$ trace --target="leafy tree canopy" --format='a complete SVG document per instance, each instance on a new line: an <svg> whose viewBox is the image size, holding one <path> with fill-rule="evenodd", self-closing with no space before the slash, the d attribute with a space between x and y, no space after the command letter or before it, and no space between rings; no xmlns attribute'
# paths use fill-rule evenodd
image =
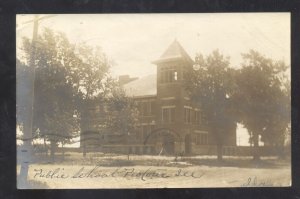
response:
<svg viewBox="0 0 300 199"><path fill-rule="evenodd" d="M229 58L223 56L217 49L208 56L204 58L200 53L196 57L195 66L196 66L194 70L189 70L186 80L186 88L194 102L200 104L201 110L201 117L205 117L210 131L216 141L218 149L218 159L222 160L222 147L224 139L230 131L229 129L234 125L233 108L231 98L234 88L235 83L234 80L234 70L229 67Z"/></svg>
<svg viewBox="0 0 300 199"><path fill-rule="evenodd" d="M242 55L244 60L242 67L238 72L236 79L238 85L234 96L235 104L236 104L240 120L248 130L253 139L254 144L257 145L258 139L258 135L261 135L263 141L266 143L278 142L282 137L290 121L290 87L288 78L285 74L288 67L283 61L275 61L264 56L255 51L251 50L247 53Z"/></svg>

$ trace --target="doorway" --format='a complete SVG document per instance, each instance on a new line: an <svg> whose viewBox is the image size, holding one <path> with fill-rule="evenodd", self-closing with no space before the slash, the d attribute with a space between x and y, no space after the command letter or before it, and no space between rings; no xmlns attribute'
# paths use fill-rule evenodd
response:
<svg viewBox="0 0 300 199"><path fill-rule="evenodd" d="M171 155L174 154L174 145L175 147L174 140L174 136L171 134L165 134L163 137L163 141L162 146L163 144L163 149L164 149L167 155Z"/></svg>
<svg viewBox="0 0 300 199"><path fill-rule="evenodd" d="M185 154L190 155L192 151L191 148L191 134L187 134L185 137Z"/></svg>

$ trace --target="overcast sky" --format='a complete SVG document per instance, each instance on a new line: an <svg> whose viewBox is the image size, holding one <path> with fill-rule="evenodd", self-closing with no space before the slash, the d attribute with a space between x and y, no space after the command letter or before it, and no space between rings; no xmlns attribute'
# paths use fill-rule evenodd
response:
<svg viewBox="0 0 300 199"><path fill-rule="evenodd" d="M231 57L231 63L234 68L241 63L241 58L240 54L246 52L250 49L254 49L271 58L283 60L290 65L290 13L250 13L244 14L238 13L230 14L220 13L218 14L115 14L81 15L59 15L43 20L40 24L39 32L46 27L66 33L67 37L73 42L86 42L91 45L97 45L101 46L110 59L116 62L111 72L116 76L124 74L129 74L133 76L141 76L156 73L156 68L151 62L159 57L175 38L179 41L193 59L196 53L200 52L206 55L217 48L225 55ZM23 36L31 37L32 33L32 23L23 25L23 23L33 18L33 15L17 15L17 40Z"/></svg>

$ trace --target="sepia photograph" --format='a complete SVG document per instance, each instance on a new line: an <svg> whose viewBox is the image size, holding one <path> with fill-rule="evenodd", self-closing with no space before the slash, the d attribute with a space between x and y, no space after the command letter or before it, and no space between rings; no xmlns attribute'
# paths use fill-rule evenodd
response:
<svg viewBox="0 0 300 199"><path fill-rule="evenodd" d="M251 187L288 187L292 186L291 167L291 17L289 12L254 13L200 13L144 14L16 14L16 132L17 154L17 189L119 189L182 188Z"/></svg>

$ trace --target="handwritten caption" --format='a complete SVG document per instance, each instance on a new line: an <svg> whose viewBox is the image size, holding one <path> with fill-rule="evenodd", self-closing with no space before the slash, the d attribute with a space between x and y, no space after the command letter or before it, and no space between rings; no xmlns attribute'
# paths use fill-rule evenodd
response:
<svg viewBox="0 0 300 199"><path fill-rule="evenodd" d="M98 167L100 166L96 166L91 169L87 169L84 167L82 167L78 170L70 174L70 170L68 173L64 168L57 168L52 170L38 169L34 169L34 178L60 179L65 179L70 178L74 179L93 178L124 178L128 179L133 178L137 178L144 181L156 178L165 178L178 177L197 178L201 178L206 174L202 171L188 171L183 169L179 169L172 171L166 169L148 168L143 170L139 170L135 168L117 168L111 171L102 170Z"/></svg>

